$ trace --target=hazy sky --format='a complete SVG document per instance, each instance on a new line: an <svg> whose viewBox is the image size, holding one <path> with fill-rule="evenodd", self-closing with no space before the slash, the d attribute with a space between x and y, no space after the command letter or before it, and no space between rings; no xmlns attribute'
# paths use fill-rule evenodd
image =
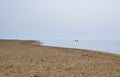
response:
<svg viewBox="0 0 120 77"><path fill-rule="evenodd" d="M112 39L116 40L116 39L120 40L120 0L0 0L0 38L2 39L6 38L23 39L51 39L49 38L57 39L55 38L62 39L68 38L91 39Z"/></svg>

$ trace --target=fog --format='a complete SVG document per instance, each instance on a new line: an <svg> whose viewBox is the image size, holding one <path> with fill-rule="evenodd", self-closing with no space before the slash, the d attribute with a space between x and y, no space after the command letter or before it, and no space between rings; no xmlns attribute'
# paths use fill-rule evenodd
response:
<svg viewBox="0 0 120 77"><path fill-rule="evenodd" d="M120 40L120 14L120 4L119 6L120 0L0 0L0 38L3 39L50 39L84 39L113 40Z"/></svg>

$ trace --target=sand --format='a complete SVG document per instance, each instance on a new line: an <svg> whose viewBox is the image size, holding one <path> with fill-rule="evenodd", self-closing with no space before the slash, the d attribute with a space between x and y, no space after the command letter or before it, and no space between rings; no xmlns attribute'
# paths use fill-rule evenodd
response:
<svg viewBox="0 0 120 77"><path fill-rule="evenodd" d="M79 49L65 48L55 47L45 46L39 45L40 43L36 41L28 40L0 40L0 77L120 77L120 55L118 55L102 52L95 51L89 50Z"/></svg>

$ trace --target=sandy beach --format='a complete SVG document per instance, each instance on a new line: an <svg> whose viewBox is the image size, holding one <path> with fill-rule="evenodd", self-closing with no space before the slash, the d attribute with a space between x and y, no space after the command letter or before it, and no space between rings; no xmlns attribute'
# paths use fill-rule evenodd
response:
<svg viewBox="0 0 120 77"><path fill-rule="evenodd" d="M27 40L0 40L0 77L120 77L120 55L113 54L109 53L95 51L89 50L80 49L66 48L57 47L43 46L37 41Z"/></svg>

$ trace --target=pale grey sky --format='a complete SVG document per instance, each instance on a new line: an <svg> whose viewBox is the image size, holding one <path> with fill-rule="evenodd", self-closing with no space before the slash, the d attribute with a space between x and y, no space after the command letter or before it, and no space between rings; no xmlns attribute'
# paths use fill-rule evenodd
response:
<svg viewBox="0 0 120 77"><path fill-rule="evenodd" d="M110 39L116 40L120 40L120 0L0 0L0 38L3 39L5 38L6 39L12 38L17 39L51 39L49 38L56 39L63 39L68 38L68 39L72 38L87 39L100 39L105 40L103 39L112 40Z"/></svg>

